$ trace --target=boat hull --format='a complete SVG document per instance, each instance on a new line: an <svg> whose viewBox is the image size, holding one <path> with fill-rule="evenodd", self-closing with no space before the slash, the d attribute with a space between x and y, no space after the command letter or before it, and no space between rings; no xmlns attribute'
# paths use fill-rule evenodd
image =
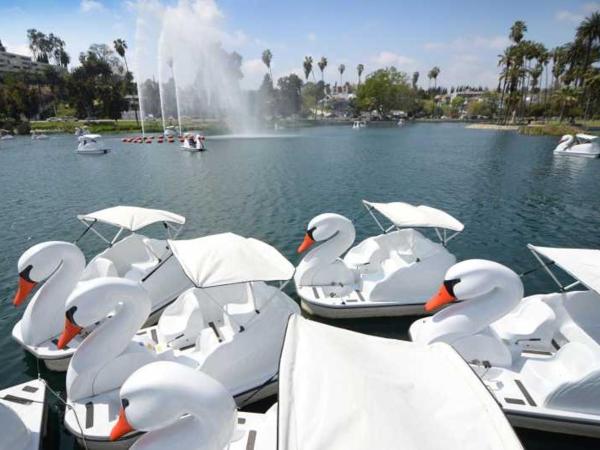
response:
<svg viewBox="0 0 600 450"><path fill-rule="evenodd" d="M524 428L546 432L582 436L596 438L600 438L600 421L596 422L568 419L568 418L549 416L541 416L519 412L512 412L505 409L505 413L511 424L515 427Z"/></svg>
<svg viewBox="0 0 600 450"><path fill-rule="evenodd" d="M110 152L110 149L98 149L96 150L76 150L76 153L79 154L97 155L101 155L106 154Z"/></svg>
<svg viewBox="0 0 600 450"><path fill-rule="evenodd" d="M386 302L386 304L356 305L358 306L344 305L327 305L310 301L303 298L301 304L303 310L312 315L326 318L337 319L351 319L356 318L379 317L415 316L424 314L424 303L410 304L394 302Z"/></svg>

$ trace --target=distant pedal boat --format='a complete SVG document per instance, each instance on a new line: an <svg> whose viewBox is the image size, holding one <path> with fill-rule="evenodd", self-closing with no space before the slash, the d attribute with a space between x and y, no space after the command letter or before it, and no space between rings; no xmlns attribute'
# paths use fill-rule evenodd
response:
<svg viewBox="0 0 600 450"><path fill-rule="evenodd" d="M183 145L180 146L181 149L192 152L200 152L208 150L205 143L205 135L198 134L194 136L192 135L188 135L184 136L183 141Z"/></svg>
<svg viewBox="0 0 600 450"><path fill-rule="evenodd" d="M425 302L435 293L447 269L457 262L455 256L446 249L446 244L464 229L463 224L445 212L428 206L414 206L403 202L377 203L362 201L365 207L382 231L380 235L370 237L353 247L356 232L353 223L341 215L328 213L317 216L309 223L304 241L297 250L300 254L316 243L317 247L309 250L298 266L294 278L303 309L314 315L330 318L350 318L412 315L422 313ZM415 228L434 229L440 242L433 242ZM393 224L385 229L375 211Z"/></svg>
<svg viewBox="0 0 600 450"><path fill-rule="evenodd" d="M554 151L555 155L575 156L591 158L596 158L600 157L600 138L597 136L585 134L578 134L574 135L563 135Z"/></svg>
<svg viewBox="0 0 600 450"><path fill-rule="evenodd" d="M107 154L111 150L104 143L101 135L97 134L86 134L78 137L79 144L77 148L76 153L81 154L89 154L94 155Z"/></svg>

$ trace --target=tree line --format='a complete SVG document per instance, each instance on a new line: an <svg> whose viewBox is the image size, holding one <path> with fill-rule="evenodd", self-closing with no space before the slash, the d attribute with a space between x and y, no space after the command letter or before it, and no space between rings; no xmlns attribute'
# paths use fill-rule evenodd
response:
<svg viewBox="0 0 600 450"><path fill-rule="evenodd" d="M600 114L600 69L594 66L600 59L600 12L595 12L583 20L577 28L573 41L564 44L552 49L547 49L542 43L526 39L527 26L524 21L518 20L511 26L509 34L510 44L499 57L498 64L501 70L497 90L500 95L500 120L504 122L530 117L555 116L562 120L566 117L581 117L586 119Z"/></svg>
<svg viewBox="0 0 600 450"><path fill-rule="evenodd" d="M70 71L66 68L71 60L65 49L65 41L52 33L47 34L31 28L27 33L29 46L34 60L47 64L42 71L35 72L23 71L3 74L0 80L0 121L4 123L4 128L9 128L17 123L33 119L42 119L58 115L82 118L100 117L114 119L120 118L123 111L129 108L127 96L135 91L132 74L128 69L126 57L127 43L121 39L114 40L113 47L103 44L94 44L78 56L79 65Z"/></svg>

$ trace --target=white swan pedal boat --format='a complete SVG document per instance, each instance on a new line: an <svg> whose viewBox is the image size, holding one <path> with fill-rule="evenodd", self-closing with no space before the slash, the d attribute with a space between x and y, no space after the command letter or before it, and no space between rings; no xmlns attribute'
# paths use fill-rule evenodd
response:
<svg viewBox="0 0 600 450"><path fill-rule="evenodd" d="M195 136L190 134L191 135L185 135L183 139L183 145L180 146L181 149L192 152L201 152L207 150L205 142L205 135L196 134Z"/></svg>
<svg viewBox="0 0 600 450"><path fill-rule="evenodd" d="M46 385L42 380L38 379L0 390L0 429L2 436L0 443L0 450L37 450L42 449L42 443L46 428L47 410Z"/></svg>
<svg viewBox="0 0 600 450"><path fill-rule="evenodd" d="M383 233L368 238L352 248L356 234L354 226L350 220L341 215L328 213L317 216L309 222L304 240L297 252L307 251L314 243L320 244L309 251L299 263L294 277L298 294L306 311L314 315L331 318L343 318L410 315L422 313L424 304L436 291L447 269L456 262L455 256L446 249L447 243L464 229L464 225L444 211L426 206L414 206L403 202L377 203L362 201L365 207ZM434 229L439 242L433 242L415 228ZM386 229L374 212L379 213L392 223Z"/></svg>
<svg viewBox="0 0 600 450"><path fill-rule="evenodd" d="M227 233L190 240L168 241L176 258L195 286L185 292L164 313L156 327L139 330L149 314L150 304L147 292L139 283L120 278L101 278L80 284L67 301L65 327L57 346L65 346L82 330L97 322L102 321L78 346L67 371L66 384L68 408L65 415L65 426L80 440L85 439L89 447L108 443L111 428L117 419L119 387L133 371L153 361L166 360L203 372L219 381L240 405L253 402L276 393L279 357L289 316L300 312L297 304L279 289L266 283L291 279L295 268L276 249L261 241ZM85 423L83 435L76 423ZM111 319L101 321L110 313Z"/></svg>
<svg viewBox="0 0 600 450"><path fill-rule="evenodd" d="M185 223L185 217L168 211L130 206L117 206L78 216L78 218L86 227L75 243L91 232L101 238L106 245L106 249L95 256L86 266L84 255L76 244L58 241L40 243L27 250L20 258L18 264L19 286L13 302L17 306L21 304L36 285L42 284L27 306L22 317L13 328L12 337L37 358L42 360L50 370L65 371L70 358L83 338L95 325L85 331L62 350L57 348L58 338L63 328L66 299L79 284L101 277L122 277L142 283L151 298L151 312L147 320L148 325L156 323L162 311L184 291L190 287L191 283L176 260L172 256L166 240L148 238L139 232L147 227L162 225L168 238L176 237ZM99 230L101 226L116 227L117 231L112 238L106 236Z"/></svg>
<svg viewBox="0 0 600 450"><path fill-rule="evenodd" d="M82 154L91 154L95 155L100 154L106 154L110 152L110 148L103 142L101 135L97 134L85 134L78 137L78 141L79 143L75 153Z"/></svg>
<svg viewBox="0 0 600 450"><path fill-rule="evenodd" d="M419 343L446 342L454 346L472 366L497 399L514 425L546 431L600 437L600 250L538 247L530 245L530 249L560 287L560 292L522 298L523 287L519 277L511 270L499 264L488 261L474 260L459 263L448 271L444 284L438 295L428 304L430 310L449 302L450 305L433 316L416 322L410 328L411 339ZM562 268L577 280L564 287L545 261ZM572 291L579 284L590 290Z"/></svg>
<svg viewBox="0 0 600 450"><path fill-rule="evenodd" d="M521 444L494 399L457 353L445 344L426 346L400 341L368 336L313 322L294 314L289 320L280 361L280 379L278 402L264 414L235 413L235 404L223 385L208 376L172 362L155 362L140 368L127 379L120 390L120 411L111 431L112 444L137 440L131 449L144 450L163 448L199 449L292 450L318 449L347 450L414 448L429 450L445 448L522 450ZM444 375L444 384L439 379L440 370Z"/></svg>
<svg viewBox="0 0 600 450"><path fill-rule="evenodd" d="M581 157L596 158L600 157L600 140L598 136L585 134L578 134L574 135L563 135L554 151L554 155L579 156Z"/></svg>

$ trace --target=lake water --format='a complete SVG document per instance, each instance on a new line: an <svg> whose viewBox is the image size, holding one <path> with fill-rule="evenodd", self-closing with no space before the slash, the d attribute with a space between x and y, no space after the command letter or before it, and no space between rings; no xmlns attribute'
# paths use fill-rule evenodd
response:
<svg viewBox="0 0 600 450"><path fill-rule="evenodd" d="M323 212L337 212L356 220L357 240L378 232L376 226L361 206L361 200L421 203L444 209L464 222L466 230L449 245L459 259L486 258L501 262L520 272L537 266L525 244L600 248L600 195L600 161L552 156L556 138L522 136L512 132L466 129L461 124L411 124L404 127L353 130L348 126L279 131L280 135L208 139L209 152L194 155L168 144L122 144L119 136L107 137L113 152L100 157L75 155L75 137L55 136L44 142L21 138L0 142L0 196L2 200L0 278L0 388L37 376L36 362L10 338L10 331L22 313L10 304L17 282L17 259L29 246L44 240L74 240L83 229L75 215L118 204L126 204L168 209L186 216L188 220L181 237L190 238L217 232L230 231L264 240L279 248L293 263L299 262L295 250L311 217ZM405 339L408 326L415 318L344 321L335 323L358 331ZM588 448L599 444L591 440L532 432L519 432L527 448ZM60 415L52 408L48 448L73 449L74 439L62 429ZM547 275L539 271L523 279L528 293L553 291L555 287ZM81 246L89 257L102 248L100 240L88 235ZM64 393L64 376L41 371L53 387Z"/></svg>

